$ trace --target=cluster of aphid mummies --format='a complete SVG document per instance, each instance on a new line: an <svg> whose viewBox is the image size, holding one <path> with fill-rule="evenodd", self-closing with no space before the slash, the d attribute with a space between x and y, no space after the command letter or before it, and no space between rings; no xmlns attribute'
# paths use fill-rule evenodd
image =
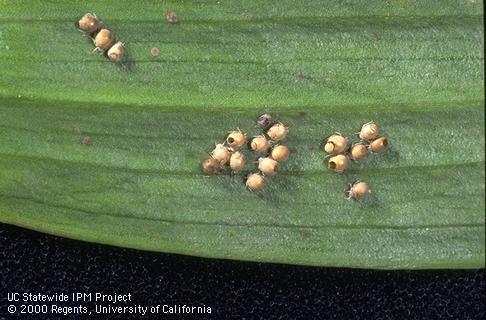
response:
<svg viewBox="0 0 486 320"><path fill-rule="evenodd" d="M103 28L102 23L94 14L88 13L82 16L78 23L78 28L83 32L92 38L95 47L94 51L96 51L106 55L110 60L114 62L118 62L122 60L125 52L124 44L120 41L116 41L115 37L112 31L106 28Z"/></svg>
<svg viewBox="0 0 486 320"><path fill-rule="evenodd" d="M266 178L277 174L279 167L279 162L284 161L288 158L290 153L289 148L281 143L288 136L288 129L285 125L278 121L274 121L272 117L266 113L257 118L257 126L263 134L255 136L248 142L245 133L238 129L234 131L229 132L224 143L216 145L215 149L212 151L207 159L203 161L202 166L203 172L211 175L224 173L228 167L233 173L237 173L243 170L247 161L240 149L246 145L253 153L263 155L258 160L258 172L252 172L246 178L246 185L250 190L255 191L261 190L265 186Z"/></svg>
<svg viewBox="0 0 486 320"><path fill-rule="evenodd" d="M327 161L327 167L334 172L341 173L345 171L349 164L350 160L357 161L361 160L367 157L369 153L379 153L385 150L388 146L388 141L386 137L379 135L379 128L377 124L373 122L368 122L363 125L358 135L360 141L350 145L349 140L344 136L339 133L334 133L326 139L324 146L324 151L328 153L329 157ZM369 187L367 183L363 181L357 180L351 184L346 192L349 198L359 199L364 198L369 194Z"/></svg>

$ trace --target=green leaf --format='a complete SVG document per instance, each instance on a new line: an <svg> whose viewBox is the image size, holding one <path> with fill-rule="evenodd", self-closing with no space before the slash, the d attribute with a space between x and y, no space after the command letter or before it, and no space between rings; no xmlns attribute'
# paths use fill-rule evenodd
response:
<svg viewBox="0 0 486 320"><path fill-rule="evenodd" d="M311 265L375 268L476 268L485 266L484 33L481 1L314 1L172 1L0 1L0 221L71 238L134 248L211 257ZM293 150L291 158L261 193L245 190L243 175L207 177L200 172L200 162L215 143L223 140L226 131L239 127L253 136L255 117L264 112L275 114L291 129L287 145ZM320 147L323 138L336 130L351 137L365 121L376 120L390 138L391 148L384 154L374 155L340 175L327 171ZM73 25L86 12L95 12L126 45L128 56L122 65L113 64L104 57L90 52L94 46ZM347 184L357 178L369 181L373 194L364 201L347 200L343 191ZM166 10L176 10L181 22L169 25L163 18ZM92 137L91 146L80 143L85 135ZM149 54L152 47L161 49L158 58Z"/></svg>

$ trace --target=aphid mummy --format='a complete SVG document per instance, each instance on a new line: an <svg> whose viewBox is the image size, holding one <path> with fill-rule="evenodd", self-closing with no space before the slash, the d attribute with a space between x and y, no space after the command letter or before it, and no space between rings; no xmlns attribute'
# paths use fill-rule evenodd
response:
<svg viewBox="0 0 486 320"><path fill-rule="evenodd" d="M102 52L108 50L112 45L114 41L114 36L112 32L110 30L106 29L101 29L96 35L94 39L95 49L96 51L100 51Z"/></svg>
<svg viewBox="0 0 486 320"><path fill-rule="evenodd" d="M329 158L328 163L328 168L333 171L337 173L340 173L344 171L347 167L349 162L348 158L344 155L340 154Z"/></svg>
<svg viewBox="0 0 486 320"><path fill-rule="evenodd" d="M80 30L85 32L88 33L92 33L97 30L101 27L101 21L94 14L90 13L86 13L78 22L78 26Z"/></svg>
<svg viewBox="0 0 486 320"><path fill-rule="evenodd" d="M389 143L386 137L382 136L370 142L369 149L372 151L370 152L379 153L383 151L388 147Z"/></svg>
<svg viewBox="0 0 486 320"><path fill-rule="evenodd" d="M366 158L368 155L368 151L366 147L363 143L357 143L352 146L350 151L350 155L353 160L358 160Z"/></svg>
<svg viewBox="0 0 486 320"><path fill-rule="evenodd" d="M262 189L265 185L265 180L263 176L258 173L253 173L248 176L246 181L246 185L250 190L254 191L258 191Z"/></svg>
<svg viewBox="0 0 486 320"><path fill-rule="evenodd" d="M271 139L275 141L279 141L283 140L287 137L288 133L288 128L284 126L281 122L277 122L268 129L267 134L270 138Z"/></svg>
<svg viewBox="0 0 486 320"><path fill-rule="evenodd" d="M246 136L242 131L239 130L235 131L230 131L226 139L226 141L227 145L232 148L239 148L246 143Z"/></svg>
<svg viewBox="0 0 486 320"><path fill-rule="evenodd" d="M285 161L289 156L290 152L288 147L284 145L278 145L273 148L271 152L271 158L277 161Z"/></svg>
<svg viewBox="0 0 486 320"><path fill-rule="evenodd" d="M250 145L251 150L258 153L263 153L268 151L270 144L269 146L269 142L264 136L260 135L261 136L257 136L252 139Z"/></svg>
<svg viewBox="0 0 486 320"><path fill-rule="evenodd" d="M215 148L211 153L211 156L216 160L222 165L226 164L229 160L231 156L231 152L227 147L222 144L217 144Z"/></svg>
<svg viewBox="0 0 486 320"><path fill-rule="evenodd" d="M201 166L204 173L209 175L213 175L223 173L224 169L218 161L212 157L209 157L202 162Z"/></svg>
<svg viewBox="0 0 486 320"><path fill-rule="evenodd" d="M230 167L233 172L237 172L241 171L244 167L246 162L244 154L238 151L235 151L231 156L229 162Z"/></svg>
<svg viewBox="0 0 486 320"><path fill-rule="evenodd" d="M118 62L122 60L125 52L124 44L123 43L119 41L120 42L115 43L108 51L107 55L110 60L114 62Z"/></svg>
<svg viewBox="0 0 486 320"><path fill-rule="evenodd" d="M327 138L326 143L324 147L324 151L332 155L342 153L347 149L348 145L348 139L339 134L334 134Z"/></svg>
<svg viewBox="0 0 486 320"><path fill-rule="evenodd" d="M346 193L347 193L348 198L361 199L365 198L370 192L369 187L367 183L363 181L357 180L351 185L349 189Z"/></svg>
<svg viewBox="0 0 486 320"><path fill-rule="evenodd" d="M377 124L372 121L371 122L365 123L362 127L359 133L359 135L360 139L367 140L371 140L377 137L377 136L379 132L379 128Z"/></svg>
<svg viewBox="0 0 486 320"><path fill-rule="evenodd" d="M267 130L270 127L274 124L274 121L272 116L268 114L262 114L257 118L256 123L257 128L258 128L263 131Z"/></svg>
<svg viewBox="0 0 486 320"><path fill-rule="evenodd" d="M277 172L279 168L279 166L278 162L271 158L267 157L265 158L259 158L258 163L259 161L258 167L261 172L267 176L274 176Z"/></svg>

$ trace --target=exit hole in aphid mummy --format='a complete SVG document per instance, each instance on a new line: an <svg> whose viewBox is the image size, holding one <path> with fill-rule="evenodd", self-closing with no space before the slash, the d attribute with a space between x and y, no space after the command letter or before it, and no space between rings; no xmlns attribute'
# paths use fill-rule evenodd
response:
<svg viewBox="0 0 486 320"><path fill-rule="evenodd" d="M332 161L330 161L328 166L329 166L330 169L333 170L336 168L336 163Z"/></svg>
<svg viewBox="0 0 486 320"><path fill-rule="evenodd" d="M233 143L235 141L234 138L230 137L227 139L228 143L232 144L230 143Z"/></svg>

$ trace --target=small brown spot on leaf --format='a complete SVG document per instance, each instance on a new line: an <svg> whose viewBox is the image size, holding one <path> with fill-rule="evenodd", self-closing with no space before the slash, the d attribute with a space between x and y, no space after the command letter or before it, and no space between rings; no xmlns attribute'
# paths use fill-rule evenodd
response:
<svg viewBox="0 0 486 320"><path fill-rule="evenodd" d="M299 80L303 78L303 73L302 69L298 68L300 69L297 69L296 74L297 79L299 79Z"/></svg>
<svg viewBox="0 0 486 320"><path fill-rule="evenodd" d="M302 239L307 240L309 239L310 234L308 230L304 229L299 229L299 233L302 238Z"/></svg>
<svg viewBox="0 0 486 320"><path fill-rule="evenodd" d="M381 68L378 64L374 63L373 65L372 63L372 69L375 71L379 71Z"/></svg>
<svg viewBox="0 0 486 320"><path fill-rule="evenodd" d="M310 144L309 143L308 148L310 151L316 150L316 145L314 144Z"/></svg>
<svg viewBox="0 0 486 320"><path fill-rule="evenodd" d="M381 35L379 33L375 31L375 32L372 33L373 37L377 40L380 40L381 39Z"/></svg>
<svg viewBox="0 0 486 320"><path fill-rule="evenodd" d="M155 57L159 56L160 51L159 50L157 47L153 47L151 50L151 54L154 58Z"/></svg>
<svg viewBox="0 0 486 320"><path fill-rule="evenodd" d="M90 145L92 144L92 140L90 136L84 136L82 140L82 144L85 145Z"/></svg>
<svg viewBox="0 0 486 320"><path fill-rule="evenodd" d="M167 11L165 15L167 22L172 23L177 23L179 20L177 15L175 11Z"/></svg>

